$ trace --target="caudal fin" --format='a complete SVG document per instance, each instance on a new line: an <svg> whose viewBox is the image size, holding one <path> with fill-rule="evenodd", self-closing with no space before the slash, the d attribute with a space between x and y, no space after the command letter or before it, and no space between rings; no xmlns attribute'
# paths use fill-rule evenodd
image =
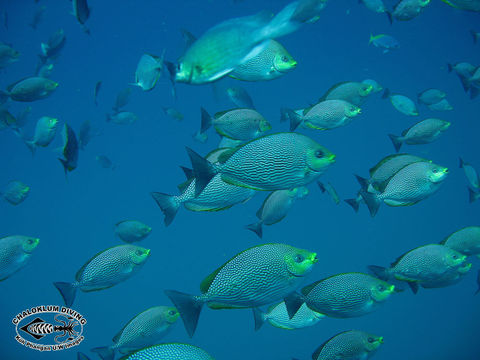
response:
<svg viewBox="0 0 480 360"><path fill-rule="evenodd" d="M374 217L378 211L381 202L378 198L376 194L367 192L369 185L368 180L361 177L357 175L355 175L358 181L362 188L360 191L360 194L366 203L372 217Z"/></svg>
<svg viewBox="0 0 480 360"><path fill-rule="evenodd" d="M69 307L73 304L76 294L77 288L74 283L60 282L55 282L54 285L60 293L64 300L66 306Z"/></svg>
<svg viewBox="0 0 480 360"><path fill-rule="evenodd" d="M386 14L390 24L392 25L393 23L393 17L391 13L392 12L386 11L385 12Z"/></svg>
<svg viewBox="0 0 480 360"><path fill-rule="evenodd" d="M473 203L474 202L480 198L480 192L476 192L470 188L468 188L469 194L469 203Z"/></svg>
<svg viewBox="0 0 480 360"><path fill-rule="evenodd" d="M209 113L202 107L201 108L201 124L200 133L204 133L211 127L212 123L212 119Z"/></svg>
<svg viewBox="0 0 480 360"><path fill-rule="evenodd" d="M297 292L293 292L284 299L287 310L288 315L291 320L303 304L305 301L302 295Z"/></svg>
<svg viewBox="0 0 480 360"><path fill-rule="evenodd" d="M394 147L397 153L398 153L402 145L402 141L400 136L392 135L394 134L390 134L388 135L391 140Z"/></svg>
<svg viewBox="0 0 480 360"><path fill-rule="evenodd" d="M281 108L281 121L290 120L290 130L291 132L295 131L298 126L303 122L303 116L302 116L298 114L294 111L290 109L283 108L282 110Z"/></svg>
<svg viewBox="0 0 480 360"><path fill-rule="evenodd" d="M261 309L257 308L253 308L253 313L255 325L255 331L257 331L262 327L265 322L265 314Z"/></svg>
<svg viewBox="0 0 480 360"><path fill-rule="evenodd" d="M0 89L0 105L4 104L7 101L9 97L10 96L8 92L2 91Z"/></svg>
<svg viewBox="0 0 480 360"><path fill-rule="evenodd" d="M176 307L184 323L185 328L189 336L193 338L197 325L201 310L203 306L203 302L197 300L194 296L176 291L172 290L165 290L165 293Z"/></svg>
<svg viewBox="0 0 480 360"><path fill-rule="evenodd" d="M103 360L114 360L114 350L110 347L99 347L91 349L91 351L97 353L100 357Z"/></svg>
<svg viewBox="0 0 480 360"><path fill-rule="evenodd" d="M353 208L354 211L357 212L359 211L359 203L357 199L355 198L351 198L353 199L345 199L344 201Z"/></svg>
<svg viewBox="0 0 480 360"><path fill-rule="evenodd" d="M255 233L261 240L263 235L262 227L262 223L260 220L259 222L251 224L245 226L245 228Z"/></svg>
<svg viewBox="0 0 480 360"><path fill-rule="evenodd" d="M384 281L388 281L390 277L389 273L387 268L379 266L373 265L369 265L368 268L371 273L376 277Z"/></svg>
<svg viewBox="0 0 480 360"><path fill-rule="evenodd" d="M36 149L36 145L34 141L29 140L25 140L24 142L25 144L31 152L32 154L33 157L35 154Z"/></svg>
<svg viewBox="0 0 480 360"><path fill-rule="evenodd" d="M87 357L84 353L80 352L77 352L77 360L90 360L89 357Z"/></svg>
<svg viewBox="0 0 480 360"><path fill-rule="evenodd" d="M151 195L158 205L165 216L164 220L165 226L169 226L171 224L175 217L180 205L179 201L176 201L174 196L158 192L152 192Z"/></svg>
<svg viewBox="0 0 480 360"><path fill-rule="evenodd" d="M210 181L218 172L214 166L208 161L191 149L187 147L186 149L191 161L194 175L196 180L195 185L195 196L198 196L200 194Z"/></svg>
<svg viewBox="0 0 480 360"><path fill-rule="evenodd" d="M301 22L291 20L298 7L298 2L292 2L284 7L270 22L263 30L264 37L273 39L279 37L289 34L297 30L302 24Z"/></svg>

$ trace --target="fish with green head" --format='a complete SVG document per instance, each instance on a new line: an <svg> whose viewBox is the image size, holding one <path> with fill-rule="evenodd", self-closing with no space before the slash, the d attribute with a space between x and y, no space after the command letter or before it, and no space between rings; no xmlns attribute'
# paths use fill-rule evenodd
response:
<svg viewBox="0 0 480 360"><path fill-rule="evenodd" d="M298 126L301 125L306 128L318 130L329 130L344 126L350 123L355 117L361 113L361 109L357 106L350 103L344 100L324 100L309 108L305 109L303 115L289 109L281 109L281 121L288 119L290 120L290 131L295 131Z"/></svg>
<svg viewBox="0 0 480 360"><path fill-rule="evenodd" d="M480 226L470 226L461 229L451 234L440 243L460 253L469 256L476 256L480 257Z"/></svg>
<svg viewBox="0 0 480 360"><path fill-rule="evenodd" d="M435 118L428 118L413 125L409 128L403 131L401 136L397 136L389 133L389 136L397 152L399 151L403 143L410 145L428 144L439 138L441 134L447 130L450 127L451 123L447 121Z"/></svg>
<svg viewBox="0 0 480 360"><path fill-rule="evenodd" d="M389 89L385 89L385 90L382 96L383 99L389 98L391 103L396 110L408 116L417 116L419 115L417 107L413 101L409 97L399 94L392 94Z"/></svg>
<svg viewBox="0 0 480 360"><path fill-rule="evenodd" d="M477 172L475 168L469 163L464 161L460 157L460 166L464 171L465 176L468 182L469 200L470 204L480 198L480 177Z"/></svg>
<svg viewBox="0 0 480 360"><path fill-rule="evenodd" d="M146 249L138 246L128 244L126 245L120 245L109 248L95 255L90 259L80 268L76 274L74 282L55 282L54 285L60 293L68 308L72 305L76 296L77 289L88 292L106 289L118 284L128 279L142 268L150 254L150 249Z"/></svg>
<svg viewBox="0 0 480 360"><path fill-rule="evenodd" d="M274 40L270 40L264 50L257 55L246 62L236 67L229 75L230 77L244 81L261 81L272 80L282 76L296 68L297 62L280 43Z"/></svg>
<svg viewBox="0 0 480 360"><path fill-rule="evenodd" d="M24 201L27 197L30 191L30 187L21 182L17 180L12 180L14 181L10 181L0 193L6 201L13 205L18 205Z"/></svg>
<svg viewBox="0 0 480 360"><path fill-rule="evenodd" d="M456 9L467 11L476 12L480 12L480 0L440 0L443 2L452 7Z"/></svg>
<svg viewBox="0 0 480 360"><path fill-rule="evenodd" d="M197 325L200 312L204 304L213 309L233 309L252 308L270 304L280 300L296 290L303 280L311 271L314 265L318 260L316 253L283 244L265 244L250 248L236 255L204 279L200 286L201 295L191 295L172 290L165 290L166 294L179 311L189 336L193 336Z"/></svg>
<svg viewBox="0 0 480 360"><path fill-rule="evenodd" d="M180 195L169 195L164 193L156 192L150 193L165 216L164 221L166 227L170 225L175 217L181 204L188 210L196 212L210 212L226 210L237 204L243 203L249 200L255 194L254 190L229 184L223 181L220 174L215 175L209 182L201 193L197 197L195 193L196 185L196 180L193 176L193 170L181 167L187 177L187 181L179 185ZM213 151L206 155L206 160L212 163L216 163L223 152L231 150L227 148L221 148Z"/></svg>
<svg viewBox="0 0 480 360"><path fill-rule="evenodd" d="M357 175L356 177L362 188L361 194L368 207L372 217L378 212L379 207L382 202L393 207L413 205L437 192L448 175L448 168L429 162L416 162L406 166L401 169L387 181L385 187L381 190L369 186L369 181Z"/></svg>
<svg viewBox="0 0 480 360"><path fill-rule="evenodd" d="M139 61L135 74L135 81L132 85L138 86L144 91L148 91L152 90L155 86L158 80L161 75L163 68L163 60L164 54L160 57L155 55L149 54L143 54Z"/></svg>
<svg viewBox="0 0 480 360"><path fill-rule="evenodd" d="M255 15L227 20L211 28L200 37L194 41L179 60L176 66L171 63L166 63L172 78L177 82L193 84L202 84L214 81L230 73L239 66L258 55L268 46L269 40L285 35L296 30L298 26L292 26L290 19L296 8L297 3L290 3L275 16L267 12L262 12Z"/></svg>
<svg viewBox="0 0 480 360"><path fill-rule="evenodd" d="M367 99L369 95L373 92L373 87L371 84L359 82L353 82L341 82L331 87L319 100L319 102L326 100L343 100L348 102L359 107L362 106Z"/></svg>
<svg viewBox="0 0 480 360"><path fill-rule="evenodd" d="M112 345L104 347L97 347L90 350L96 353L104 360L113 360L116 352L123 354L127 354L140 349L157 344L171 329L179 317L179 313L174 307L164 306L155 306L144 311L138 314L134 317L114 336Z"/></svg>
<svg viewBox="0 0 480 360"><path fill-rule="evenodd" d="M439 244L430 244L415 248L401 256L388 268L372 265L368 267L375 275L387 281L391 280L406 281L414 293L417 293L419 285L425 288L436 288L448 286L457 283L471 269L471 264L466 261L467 256L460 253L446 246Z"/></svg>
<svg viewBox="0 0 480 360"><path fill-rule="evenodd" d="M361 360L366 360L372 357L383 343L383 337L370 334L362 331L354 330L350 330L337 334L318 347L312 356L312 360Z"/></svg>
<svg viewBox="0 0 480 360"><path fill-rule="evenodd" d="M14 49L10 46L2 42L0 42L0 69L18 61L21 53Z"/></svg>
<svg viewBox="0 0 480 360"><path fill-rule="evenodd" d="M342 273L323 279L304 287L301 291L301 295L297 293L292 293L285 301L290 316L294 315L299 307L304 301L310 309L330 317L339 318L346 318L362 316L370 313L374 311L389 298L392 293L394 293L395 286L370 275L361 273Z"/></svg>
<svg viewBox="0 0 480 360"><path fill-rule="evenodd" d="M14 235L12 236L8 236L0 239L0 281L3 281L24 267L28 262L32 255L32 254L39 244L40 240L37 238L19 235Z"/></svg>
<svg viewBox="0 0 480 360"><path fill-rule="evenodd" d="M222 180L233 185L245 187L256 190L269 191L289 189L306 185L315 180L322 174L335 162L335 155L312 139L303 135L295 133L277 133L255 139L235 149L224 153L217 164L212 164L190 149L186 148L192 163L194 175L196 179L196 195L200 194L211 179L217 174L221 174Z"/></svg>
<svg viewBox="0 0 480 360"><path fill-rule="evenodd" d="M4 103L9 98L15 101L22 102L30 102L47 98L55 91L59 84L52 80L41 77L29 77L20 80L12 84L8 87L6 92L2 91L0 95L0 103Z"/></svg>
<svg viewBox="0 0 480 360"><path fill-rule="evenodd" d="M192 345L179 343L166 343L148 347L125 356L121 360L150 360L154 359L177 360L215 360L206 351L198 347Z"/></svg>
<svg viewBox="0 0 480 360"><path fill-rule="evenodd" d="M42 116L37 122L33 139L29 140L24 139L25 143L32 153L34 155L37 147L47 147L51 143L55 136L57 131L58 123L58 119L47 116Z"/></svg>
<svg viewBox="0 0 480 360"><path fill-rule="evenodd" d="M408 21L413 19L422 13L426 7L430 2L430 0L400 0L394 7L393 12L386 12L389 19L390 23L392 23L394 19L400 21Z"/></svg>

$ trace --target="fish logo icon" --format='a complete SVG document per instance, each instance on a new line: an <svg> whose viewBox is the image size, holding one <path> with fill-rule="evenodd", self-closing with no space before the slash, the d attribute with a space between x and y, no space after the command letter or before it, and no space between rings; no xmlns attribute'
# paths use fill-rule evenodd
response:
<svg viewBox="0 0 480 360"><path fill-rule="evenodd" d="M15 316L12 321L16 328L16 335L15 339L21 344L32 349L40 351L55 351L67 349L71 347L79 345L84 338L83 334L84 326L87 321L81 314L74 310L63 306L50 305L48 306L39 306L24 310Z"/></svg>

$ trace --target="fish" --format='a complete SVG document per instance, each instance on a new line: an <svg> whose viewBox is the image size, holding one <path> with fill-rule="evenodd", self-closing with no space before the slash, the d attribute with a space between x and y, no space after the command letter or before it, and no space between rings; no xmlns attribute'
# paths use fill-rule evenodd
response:
<svg viewBox="0 0 480 360"><path fill-rule="evenodd" d="M36 76L39 77L48 78L51 74L53 70L54 66L55 65L51 63L49 64L40 65L36 71Z"/></svg>
<svg viewBox="0 0 480 360"><path fill-rule="evenodd" d="M42 116L37 122L33 139L29 140L25 140L25 143L32 153L34 155L37 147L47 147L53 140L56 134L58 126L58 119L47 116Z"/></svg>
<svg viewBox="0 0 480 360"><path fill-rule="evenodd" d="M373 44L376 47L382 48L383 49L383 53L387 53L391 50L393 49L397 49L400 47L400 43L392 36L384 34L380 34L376 35L370 34L369 44Z"/></svg>
<svg viewBox="0 0 480 360"><path fill-rule="evenodd" d="M244 88L238 87L231 87L227 88L226 92L230 100L239 108L244 108L255 109L255 107L252 99L248 93Z"/></svg>
<svg viewBox="0 0 480 360"><path fill-rule="evenodd" d="M369 270L378 277L386 281L395 280L407 282L411 289L416 294L420 285L424 288L435 288L448 286L457 283L470 270L471 264L466 262L467 256L460 253L446 246L439 244L428 244L413 249L399 257L389 268L373 265L368 266Z"/></svg>
<svg viewBox="0 0 480 360"><path fill-rule="evenodd" d="M118 93L116 99L115 104L112 108L112 110L116 113L118 113L121 109L122 108L128 104L129 100L130 100L131 88L125 88Z"/></svg>
<svg viewBox="0 0 480 360"><path fill-rule="evenodd" d="M161 57L145 53L141 57L136 69L135 76L135 81L132 85L138 86L144 91L149 91L153 89L162 73L163 67L164 51Z"/></svg>
<svg viewBox="0 0 480 360"><path fill-rule="evenodd" d="M327 192L335 203L337 206L340 202L340 199L337 192L330 182L329 181L326 185L321 182L322 181L317 181L317 184L322 192L322 193Z"/></svg>
<svg viewBox="0 0 480 360"><path fill-rule="evenodd" d="M81 352L77 352L77 360L90 360L85 354Z"/></svg>
<svg viewBox="0 0 480 360"><path fill-rule="evenodd" d="M261 311L258 307L253 309L255 324L255 331L259 330L266 321L275 327L288 330L292 330L312 326L316 324L326 316L312 310L304 303L293 317L290 320L285 303L284 301L270 306L266 312Z"/></svg>
<svg viewBox="0 0 480 360"><path fill-rule="evenodd" d="M149 360L154 359L189 360L216 360L204 350L198 347L192 345L180 343L165 343L162 344L151 346L140 350L132 354L126 356L121 360Z"/></svg>
<svg viewBox="0 0 480 360"><path fill-rule="evenodd" d="M480 194L480 178L475 168L471 164L464 162L462 158L459 158L460 163L459 167L463 169L468 182L469 198L469 202L471 203L475 201L480 197L479 192Z"/></svg>
<svg viewBox="0 0 480 360"><path fill-rule="evenodd" d="M356 212L358 212L360 205L361 202L363 202L363 199L359 190L355 198L346 199L344 200L348 205L352 207L352 209Z"/></svg>
<svg viewBox="0 0 480 360"><path fill-rule="evenodd" d="M94 135L92 131L91 121L87 119L87 120L83 121L79 129L79 137L78 141L79 143L80 149L84 150L85 146L89 143L91 139Z"/></svg>
<svg viewBox="0 0 480 360"><path fill-rule="evenodd" d="M4 68L18 61L20 57L20 52L14 49L10 46L2 42L0 42L0 69Z"/></svg>
<svg viewBox="0 0 480 360"><path fill-rule="evenodd" d="M364 4L367 8L368 9L374 12L379 13L385 13L387 10L383 1L381 0L360 0L360 2Z"/></svg>
<svg viewBox="0 0 480 360"><path fill-rule="evenodd" d="M246 229L250 230L256 234L261 239L263 232L262 225L267 225L267 226L275 224L283 220L290 210L297 199L304 198L309 193L308 188L302 187L286 190L278 190L274 191L267 196L259 210L257 211L256 215L259 221L255 223L247 225Z"/></svg>
<svg viewBox="0 0 480 360"><path fill-rule="evenodd" d="M462 254L469 256L480 256L480 226L468 226L456 231L448 236L442 241L439 243L450 248Z"/></svg>
<svg viewBox="0 0 480 360"><path fill-rule="evenodd" d="M348 102L359 107L361 107L367 99L369 95L373 92L373 87L372 85L359 82L353 82L341 82L333 86L320 98L318 102L329 100L343 100Z"/></svg>
<svg viewBox="0 0 480 360"><path fill-rule="evenodd" d="M362 83L368 85L372 86L372 92L375 93L379 92L383 90L383 87L376 81L372 79L366 79L362 81Z"/></svg>
<svg viewBox="0 0 480 360"><path fill-rule="evenodd" d="M179 312L189 336L192 337L196 329L200 312L204 304L213 309L252 308L270 304L280 300L295 290L312 269L314 264L319 261L315 253L283 244L265 244L252 247L239 253L204 279L200 286L201 295L195 296L172 290L166 290L165 292Z"/></svg>
<svg viewBox="0 0 480 360"><path fill-rule="evenodd" d="M295 69L297 62L280 43L274 40L269 40L263 51L244 63L234 68L234 70L228 76L238 80L247 81L268 81L278 78Z"/></svg>
<svg viewBox="0 0 480 360"><path fill-rule="evenodd" d="M427 105L431 105L436 104L442 100L446 98L446 93L440 90L431 88L425 90L418 94L418 102Z"/></svg>
<svg viewBox="0 0 480 360"><path fill-rule="evenodd" d="M89 29L85 26L85 22L87 21L90 15L90 9L87 3L87 0L72 0L73 11L73 15L74 15L78 22L82 27L85 33L90 34L90 33Z"/></svg>
<svg viewBox="0 0 480 360"><path fill-rule="evenodd" d="M66 37L63 29L59 29L51 35L46 43L41 43L41 54L39 55L42 63L44 64L47 60L51 60L55 59L59 56L62 49L63 49L66 42Z"/></svg>
<svg viewBox="0 0 480 360"><path fill-rule="evenodd" d="M308 23L313 23L317 21L320 17L320 13L326 7L327 0L302 0L298 1L293 14L290 19L291 23L295 23L298 28L299 24Z"/></svg>
<svg viewBox="0 0 480 360"><path fill-rule="evenodd" d="M97 155L95 158L97 162L101 167L105 169L110 168L113 170L115 169L115 165L112 162L107 156L103 155Z"/></svg>
<svg viewBox="0 0 480 360"><path fill-rule="evenodd" d="M460 10L475 12L480 12L480 0L440 0L450 6Z"/></svg>
<svg viewBox="0 0 480 360"><path fill-rule="evenodd" d="M106 121L121 125L131 124L137 121L139 117L135 114L131 112L127 111L121 111L111 115L109 114L106 115Z"/></svg>
<svg viewBox="0 0 480 360"><path fill-rule="evenodd" d="M451 104L449 103L447 99L443 99L437 103L429 105L428 106L429 109L435 111L448 111L453 110L453 108Z"/></svg>
<svg viewBox="0 0 480 360"><path fill-rule="evenodd" d="M46 7L47 6L43 5L36 9L36 10L33 16L31 22L30 20L29 26L36 30L37 27L41 21L44 13L46 9Z"/></svg>
<svg viewBox="0 0 480 360"><path fill-rule="evenodd" d="M338 334L329 339L319 346L312 355L312 360L349 360L358 359L366 360L375 354L378 349L384 342L383 337L370 334L362 331L354 330L349 330Z"/></svg>
<svg viewBox="0 0 480 360"><path fill-rule="evenodd" d="M100 80L96 82L94 89L94 103L97 107L98 105L97 100L98 94L101 88L102 82L101 80Z"/></svg>
<svg viewBox="0 0 480 360"><path fill-rule="evenodd" d="M126 280L139 271L145 263L150 254L150 249L146 249L135 245L127 244L112 247L98 253L90 259L77 271L74 282L55 282L54 285L60 293L67 307L71 307L75 299L76 295L77 289L86 292L101 290L109 288Z"/></svg>
<svg viewBox="0 0 480 360"><path fill-rule="evenodd" d="M480 32L478 32L474 30L470 30L470 34L472 35L474 45L475 44L477 44L479 39L480 39Z"/></svg>
<svg viewBox="0 0 480 360"><path fill-rule="evenodd" d="M14 181L10 181L0 193L1 196L8 202L13 205L18 205L24 201L27 197L30 191L30 187L21 182L17 180L12 180Z"/></svg>
<svg viewBox="0 0 480 360"><path fill-rule="evenodd" d="M289 315L294 315L297 309L296 304L300 299L300 303L305 302L310 309L330 317L339 318L348 318L362 316L370 313L374 311L388 299L394 292L395 286L370 275L362 273L342 273L320 280L302 288L301 295L297 293L293 293L285 299Z"/></svg>
<svg viewBox="0 0 480 360"><path fill-rule="evenodd" d="M255 139L237 148L223 154L219 164L212 164L187 147L187 152L192 163L194 175L196 179L196 195L200 194L210 180L217 174L221 174L222 180L233 185L246 187L254 190L269 191L288 189L306 185L314 181L328 169L335 161L336 156L324 147L308 137L297 133L277 133Z"/></svg>
<svg viewBox="0 0 480 360"><path fill-rule="evenodd" d="M399 151L403 143L410 145L426 144L434 141L440 137L440 135L450 127L451 123L447 121L435 118L428 118L413 125L409 128L403 131L401 136L397 136L389 133L389 136L397 152Z"/></svg>
<svg viewBox="0 0 480 360"><path fill-rule="evenodd" d="M370 211L372 217L375 216L382 201L389 206L408 206L413 205L427 198L439 190L441 185L448 175L448 168L428 162L415 162L404 167L391 177L382 191L370 188L367 180L357 176L358 181L362 187L361 194Z"/></svg>
<svg viewBox="0 0 480 360"><path fill-rule="evenodd" d="M177 82L192 84L202 84L212 82L232 72L235 68L251 59L264 50L269 40L282 36L297 30L298 26L292 26L290 19L295 11L298 3L290 3L273 18L267 11L255 15L229 19L209 29L190 46L176 64L167 64L172 79Z"/></svg>
<svg viewBox="0 0 480 360"><path fill-rule="evenodd" d="M220 211L228 209L237 204L246 202L256 194L254 190L229 184L223 181L220 174L214 176L198 196L195 195L196 183L196 179L192 177L193 173L191 169L182 168L187 176L187 181L179 186L180 195L174 196L163 193L156 192L152 192L151 195L165 216L164 221L165 225L169 226L175 217L178 210L182 204L188 210L197 212L206 211ZM207 154L206 158L209 162L214 163L218 162L218 158L224 152L230 150L225 148L212 151L211 153Z"/></svg>
<svg viewBox="0 0 480 360"><path fill-rule="evenodd" d="M396 110L408 116L418 116L419 114L416 106L414 102L409 98L403 95L397 94L391 94L389 89L385 89L384 93L381 98L389 98L392 104Z"/></svg>
<svg viewBox="0 0 480 360"><path fill-rule="evenodd" d="M181 121L184 119L184 115L179 111L176 109L172 107L162 107L163 110L165 114L166 115L173 119L177 121Z"/></svg>
<svg viewBox="0 0 480 360"><path fill-rule="evenodd" d="M31 237L20 235L14 235L0 238L0 281L4 281L12 275L24 267L28 262L32 255L32 254L37 247L40 241L38 238Z"/></svg>
<svg viewBox="0 0 480 360"><path fill-rule="evenodd" d="M2 107L0 107L0 130L3 130L9 128L16 128L17 118L14 117L6 108ZM20 135L19 131L18 133L17 131L17 135Z"/></svg>
<svg viewBox="0 0 480 360"><path fill-rule="evenodd" d="M78 142L75 133L71 127L67 124L65 124L63 133L64 143L62 152L64 159L60 158L58 160L62 163L65 173L73 171L77 167L78 157L78 153L79 149L78 146Z"/></svg>
<svg viewBox="0 0 480 360"><path fill-rule="evenodd" d="M134 317L114 336L112 345L104 347L97 347L90 350L96 353L104 360L113 360L116 352L123 354L128 354L137 350L157 344L171 329L176 322L179 316L178 312L174 307L164 306L154 306L138 314Z"/></svg>
<svg viewBox="0 0 480 360"><path fill-rule="evenodd" d="M29 77L20 80L12 84L8 87L6 92L2 91L0 95L0 103L4 103L9 98L15 101L24 102L31 102L47 98L55 91L59 84L52 80L41 77Z"/></svg>
<svg viewBox="0 0 480 360"><path fill-rule="evenodd" d="M394 19L400 21L408 21L413 19L422 13L427 5L430 3L430 0L400 0L394 7L393 12L386 12L389 19L390 23L392 23Z"/></svg>
<svg viewBox="0 0 480 360"><path fill-rule="evenodd" d="M255 110L251 109L236 109L228 110L216 113L212 118L202 106L201 111L201 127L199 133L204 133L213 125L217 133L222 136L235 140L249 141L263 135L266 132L271 129L270 123L259 113Z"/></svg>
<svg viewBox="0 0 480 360"><path fill-rule="evenodd" d="M115 226L115 235L119 237L123 241L127 243L131 243L140 241L144 239L151 233L152 229L151 227L141 222L134 220L126 220L118 222Z"/></svg>
<svg viewBox="0 0 480 360"><path fill-rule="evenodd" d="M350 103L344 100L325 100L318 103L309 109L305 109L304 114L299 114L290 109L281 109L281 119L290 119L290 131L294 131L300 125L306 128L318 130L329 130L344 126L350 123L357 115L361 113L361 109L357 106Z"/></svg>
<svg viewBox="0 0 480 360"><path fill-rule="evenodd" d="M463 88L466 93L470 90L470 85L469 80L473 75L476 69L476 67L469 63L465 62L459 62L461 63L451 64L447 64L448 72L455 72L461 82Z"/></svg>

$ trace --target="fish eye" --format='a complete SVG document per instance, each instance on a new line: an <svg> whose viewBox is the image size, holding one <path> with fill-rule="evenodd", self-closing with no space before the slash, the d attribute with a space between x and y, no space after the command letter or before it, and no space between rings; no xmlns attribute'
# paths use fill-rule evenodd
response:
<svg viewBox="0 0 480 360"><path fill-rule="evenodd" d="M374 341L375 340L371 337L369 337L368 340L369 343L373 343Z"/></svg>
<svg viewBox="0 0 480 360"><path fill-rule="evenodd" d="M29 239L27 240L28 244L33 244L34 240L33 242L33 239Z"/></svg>
<svg viewBox="0 0 480 360"><path fill-rule="evenodd" d="M433 173L437 173L439 171L437 169L433 169L432 171Z"/></svg>
<svg viewBox="0 0 480 360"><path fill-rule="evenodd" d="M282 56L281 60L284 62L288 62L288 57L284 55L285 56Z"/></svg>
<svg viewBox="0 0 480 360"><path fill-rule="evenodd" d="M143 255L143 251L141 250L136 250L135 254L136 252L136 255L140 256Z"/></svg>
<svg viewBox="0 0 480 360"><path fill-rule="evenodd" d="M324 152L321 150L316 150L315 152L315 156L316 158L320 158L324 157Z"/></svg>
<svg viewBox="0 0 480 360"><path fill-rule="evenodd" d="M378 288L378 290L383 292L385 289L385 287L383 285L379 285Z"/></svg>
<svg viewBox="0 0 480 360"><path fill-rule="evenodd" d="M167 313L171 316L172 316L176 315L176 311L172 310L171 310Z"/></svg>
<svg viewBox="0 0 480 360"><path fill-rule="evenodd" d="M305 257L299 254L298 253L295 257L295 261L296 263L300 263L304 261L305 258L303 258Z"/></svg>
<svg viewBox="0 0 480 360"><path fill-rule="evenodd" d="M454 258L455 260L459 258L458 257L455 253L453 256L453 260Z"/></svg>

